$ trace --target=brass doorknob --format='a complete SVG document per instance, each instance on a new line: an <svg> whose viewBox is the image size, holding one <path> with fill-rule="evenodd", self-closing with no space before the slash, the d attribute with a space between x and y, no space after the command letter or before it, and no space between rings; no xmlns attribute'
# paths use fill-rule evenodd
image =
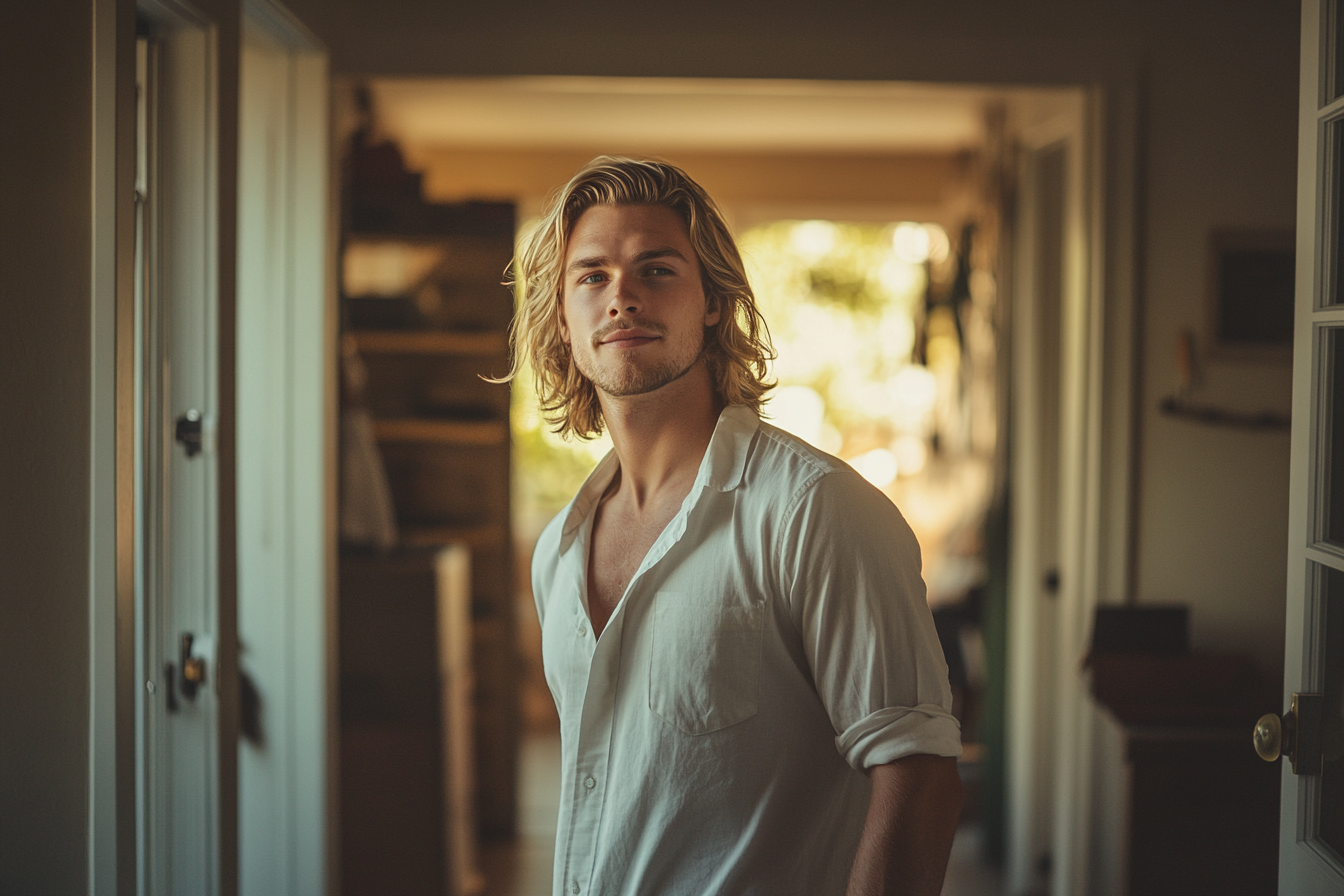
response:
<svg viewBox="0 0 1344 896"><path fill-rule="evenodd" d="M1253 742L1256 753L1267 762L1272 762L1280 758L1282 745L1282 726L1279 716L1271 713L1261 717L1255 726L1253 733Z"/></svg>

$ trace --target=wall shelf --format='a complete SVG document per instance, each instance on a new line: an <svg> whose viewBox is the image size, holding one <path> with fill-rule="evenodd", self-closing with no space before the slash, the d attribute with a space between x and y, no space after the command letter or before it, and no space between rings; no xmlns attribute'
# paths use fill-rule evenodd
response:
<svg viewBox="0 0 1344 896"><path fill-rule="evenodd" d="M457 543L465 544L474 550L489 547L497 547L505 543L506 533L504 527L496 525L466 526L408 524L401 527L401 539L403 544L409 547L429 547Z"/></svg>
<svg viewBox="0 0 1344 896"><path fill-rule="evenodd" d="M507 421L470 421L421 418L379 419L374 422L375 437L381 442L416 443L455 446L503 446L509 443L509 429Z"/></svg>
<svg viewBox="0 0 1344 896"><path fill-rule="evenodd" d="M1292 424L1289 415L1268 411L1252 413L1205 405L1196 405L1173 396L1163 399L1159 405L1160 412L1165 415L1207 425L1250 430L1288 430Z"/></svg>
<svg viewBox="0 0 1344 896"><path fill-rule="evenodd" d="M502 332L472 332L424 330L420 331L372 330L350 330L360 352L366 354L415 354L471 356L489 356L505 353L508 349L507 335Z"/></svg>

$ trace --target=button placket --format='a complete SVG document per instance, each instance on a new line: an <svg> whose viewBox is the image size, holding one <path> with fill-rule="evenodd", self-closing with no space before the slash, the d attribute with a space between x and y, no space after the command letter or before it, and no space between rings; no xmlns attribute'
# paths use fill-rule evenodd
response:
<svg viewBox="0 0 1344 896"><path fill-rule="evenodd" d="M608 624L614 636L599 645L594 638L584 638L584 651L589 658L589 669L579 723L579 734L574 767L575 776L570 799L575 802L565 865L571 892L584 886L584 878L572 874L591 874L597 857L597 839L603 816L602 789L597 783L605 774L615 715L614 695L616 671L620 663L620 630L624 617L618 612Z"/></svg>
<svg viewBox="0 0 1344 896"><path fill-rule="evenodd" d="M600 782L605 780L616 710L615 701L616 674L621 660L621 634L629 602L638 590L646 574L660 562L686 532L689 507L694 501L694 495L683 506L677 517L655 542L632 578L607 625L607 637L599 644L597 638L587 637L591 629L585 605L580 594L575 606L574 629L583 646L580 651L588 659L588 673L584 687L578 727L574 785L569 798L574 802L564 864L570 894L582 893L585 882L573 872L593 874L597 858L597 838L602 822L605 787ZM588 545L584 544L579 554L586 557Z"/></svg>

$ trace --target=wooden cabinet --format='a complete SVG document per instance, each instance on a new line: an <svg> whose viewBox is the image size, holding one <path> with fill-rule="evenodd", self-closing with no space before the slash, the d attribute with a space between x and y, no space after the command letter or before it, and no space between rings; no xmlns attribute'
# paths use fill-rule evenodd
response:
<svg viewBox="0 0 1344 896"><path fill-rule="evenodd" d="M514 250L514 208L506 203L435 205L404 199L366 200L347 210L343 247L343 331L368 372L362 401L373 418L373 430L384 464L401 537L400 555L415 556L417 551L451 543L466 545L471 551L471 620L474 674L475 793L481 836L505 838L514 834L519 726L515 623L510 528L510 387L481 379L506 373L508 362L507 328L513 311L511 292L501 283ZM361 638L374 636L341 618L343 649L359 651ZM359 552L348 549L343 572ZM365 726L358 738L374 737Z"/></svg>
<svg viewBox="0 0 1344 896"><path fill-rule="evenodd" d="M341 716L341 882L345 896L418 896L473 896L483 889L476 842L472 656L470 550L461 544L442 548L402 549L389 554L348 552L341 560Z"/></svg>
<svg viewBox="0 0 1344 896"><path fill-rule="evenodd" d="M1150 896L1271 896L1277 887L1279 767L1261 761L1253 750L1250 733L1258 716L1278 703L1277 687L1260 679L1251 661L1235 656L1187 654L1179 655L1094 655L1089 662L1093 695L1102 708L1097 747L1112 764L1109 784L1100 784L1094 796L1093 867L1100 870L1093 891Z"/></svg>

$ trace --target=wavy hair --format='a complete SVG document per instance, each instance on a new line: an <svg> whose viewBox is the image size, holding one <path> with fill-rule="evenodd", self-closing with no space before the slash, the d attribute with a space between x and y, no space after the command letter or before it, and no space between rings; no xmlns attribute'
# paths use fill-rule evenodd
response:
<svg viewBox="0 0 1344 896"><path fill-rule="evenodd" d="M585 211L596 205L653 204L669 207L683 219L698 260L708 308L721 311L717 324L705 328L705 355L717 397L726 404L744 404L758 410L773 382L767 380L769 362L775 355L766 324L758 309L737 246L716 204L698 184L676 166L655 160L600 155L588 163L553 197L544 216L523 241L514 260L507 285L514 287L517 308L511 329L511 370L501 381L514 379L527 361L532 365L542 415L560 435L593 438L601 434L604 422L596 388L576 367L570 347L562 337L562 269L572 229Z"/></svg>

